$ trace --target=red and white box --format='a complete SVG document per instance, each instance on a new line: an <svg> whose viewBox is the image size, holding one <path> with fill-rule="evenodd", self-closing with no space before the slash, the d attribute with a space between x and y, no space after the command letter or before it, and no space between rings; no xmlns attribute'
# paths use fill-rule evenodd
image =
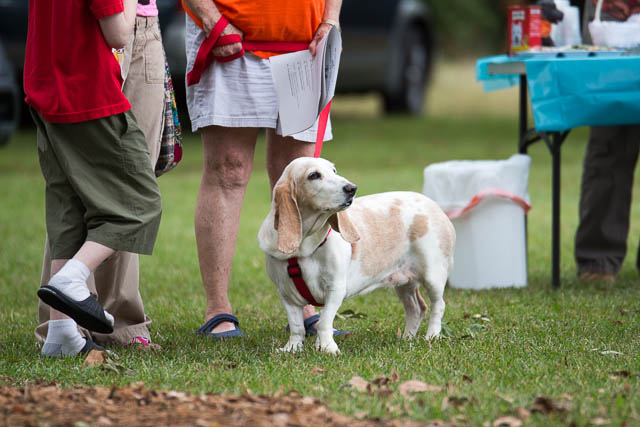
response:
<svg viewBox="0 0 640 427"><path fill-rule="evenodd" d="M508 9L508 54L512 55L518 52L526 51L541 46L541 6L510 6Z"/></svg>

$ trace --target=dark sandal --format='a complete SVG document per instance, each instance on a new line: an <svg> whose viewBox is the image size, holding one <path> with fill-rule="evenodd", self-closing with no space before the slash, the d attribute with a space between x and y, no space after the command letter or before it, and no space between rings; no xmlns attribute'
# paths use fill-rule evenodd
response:
<svg viewBox="0 0 640 427"><path fill-rule="evenodd" d="M105 334L109 334L113 332L113 326L107 319L104 313L104 310L93 294L82 301L76 301L66 296L63 292L52 286L44 285L36 292L40 299L51 307L61 312L70 317L80 326L92 331Z"/></svg>
<svg viewBox="0 0 640 427"><path fill-rule="evenodd" d="M210 319L195 332L199 335L204 335L210 338L214 339L237 338L245 336L239 329L239 322L237 318L230 314L219 314ZM224 322L230 322L235 324L235 330L218 333L210 333L214 328Z"/></svg>
<svg viewBox="0 0 640 427"><path fill-rule="evenodd" d="M320 314L316 314L311 316L304 320L303 325L304 323L305 331L307 336L313 336L317 335L317 329L314 324L320 319ZM341 330L333 328L333 335L336 336L351 335L351 332ZM288 331L290 326L288 324L285 329Z"/></svg>
<svg viewBox="0 0 640 427"><path fill-rule="evenodd" d="M93 350L101 351L105 351L105 348L97 344L89 338L85 338L86 342L82 349L80 350L79 354L83 354L88 353Z"/></svg>

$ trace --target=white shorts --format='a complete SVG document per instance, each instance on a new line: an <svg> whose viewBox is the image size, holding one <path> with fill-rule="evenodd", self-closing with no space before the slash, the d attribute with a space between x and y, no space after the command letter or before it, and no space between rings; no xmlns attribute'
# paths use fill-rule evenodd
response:
<svg viewBox="0 0 640 427"><path fill-rule="evenodd" d="M268 128L276 129L277 135L282 135L278 112L277 96L271 74L269 61L247 52L243 57L224 63L213 61L203 74L199 83L186 88L187 104L193 131L212 125L225 127ZM205 37L204 33L187 14L186 19L186 40L187 72L192 69L199 48ZM297 141L316 142L317 121L311 128L291 136ZM323 141L332 140L331 123L329 119Z"/></svg>

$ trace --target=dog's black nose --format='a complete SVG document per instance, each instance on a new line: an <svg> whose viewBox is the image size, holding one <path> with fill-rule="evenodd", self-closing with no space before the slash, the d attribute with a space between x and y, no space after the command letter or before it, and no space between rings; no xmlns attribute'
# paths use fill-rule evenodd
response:
<svg viewBox="0 0 640 427"><path fill-rule="evenodd" d="M354 195L357 189L357 186L351 183L346 185L343 188L343 190L347 195L352 196Z"/></svg>

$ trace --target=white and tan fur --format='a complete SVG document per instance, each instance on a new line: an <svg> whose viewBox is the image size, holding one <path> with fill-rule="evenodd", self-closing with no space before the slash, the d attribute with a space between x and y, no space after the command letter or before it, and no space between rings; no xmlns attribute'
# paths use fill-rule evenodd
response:
<svg viewBox="0 0 640 427"><path fill-rule="evenodd" d="M436 203L421 194L410 192L393 192L376 194L353 199L356 186L337 174L332 163L324 159L299 158L289 164L274 188L271 209L261 227L258 236L259 246L266 254L266 264L268 275L275 284L287 314L290 327L290 338L282 350L292 352L301 350L305 337L302 308L308 303L299 293L287 272L287 258L297 257L305 281L313 297L324 306L320 314L316 348L329 353L340 353L333 337L333 321L344 299L364 294L381 287L393 287L404 306L406 319L403 338L415 337L427 307L419 292L419 285L423 285L431 301L431 311L426 338L438 337L441 329L441 321L445 308L443 294L448 276L452 267L455 242L455 232L452 224ZM333 229L324 245L320 246L331 225Z"/></svg>

